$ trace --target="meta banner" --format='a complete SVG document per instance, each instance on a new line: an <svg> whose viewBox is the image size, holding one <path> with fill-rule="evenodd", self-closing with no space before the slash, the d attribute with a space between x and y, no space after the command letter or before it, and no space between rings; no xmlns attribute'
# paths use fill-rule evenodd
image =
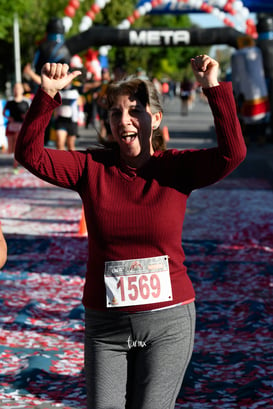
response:
<svg viewBox="0 0 273 409"><path fill-rule="evenodd" d="M71 37L64 42L71 56L87 49L92 46L100 46L104 45L121 46L144 47L172 47L195 46L204 46L221 44L225 44L237 48L238 46L238 38L242 37L242 33L230 27L226 27L202 29L197 28L185 29L120 29L108 27L93 27L86 31Z"/></svg>
<svg viewBox="0 0 273 409"><path fill-rule="evenodd" d="M185 30L141 30L139 31L133 30L128 31L129 37L129 45L132 46L174 46L189 45L191 39L189 31Z"/></svg>

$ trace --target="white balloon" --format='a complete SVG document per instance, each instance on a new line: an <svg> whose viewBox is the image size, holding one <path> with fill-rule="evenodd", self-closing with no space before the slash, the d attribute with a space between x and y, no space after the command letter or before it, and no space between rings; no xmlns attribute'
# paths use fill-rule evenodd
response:
<svg viewBox="0 0 273 409"><path fill-rule="evenodd" d="M218 15L218 18L223 21L226 17L226 14L224 12L220 11Z"/></svg>
<svg viewBox="0 0 273 409"><path fill-rule="evenodd" d="M233 7L232 7L235 11L239 11L243 8L243 4L242 1L238 0L237 0L233 3Z"/></svg>
<svg viewBox="0 0 273 409"><path fill-rule="evenodd" d="M99 48L99 54L102 56L107 56L109 51L108 47L107 46L103 46Z"/></svg>
<svg viewBox="0 0 273 409"><path fill-rule="evenodd" d="M190 7L195 8L195 0L188 0L187 4L189 8L192 8Z"/></svg>
<svg viewBox="0 0 273 409"><path fill-rule="evenodd" d="M92 19L87 15L86 15L82 17L81 23L85 25L89 25L91 23L92 26Z"/></svg>
<svg viewBox="0 0 273 409"><path fill-rule="evenodd" d="M106 1L104 0L96 0L95 3L95 4L99 6L100 9L103 9L105 7Z"/></svg>
<svg viewBox="0 0 273 409"><path fill-rule="evenodd" d="M141 6L137 9L140 14L141 15L145 15L146 14L146 10L144 6Z"/></svg>
<svg viewBox="0 0 273 409"><path fill-rule="evenodd" d="M217 17L219 17L219 14L222 12L217 8L215 6L211 12L211 14Z"/></svg>
<svg viewBox="0 0 273 409"><path fill-rule="evenodd" d="M80 23L79 30L81 32L86 31L91 27L93 23L91 19L89 19L89 23L83 21Z"/></svg>
<svg viewBox="0 0 273 409"><path fill-rule="evenodd" d="M143 4L143 8L144 6L147 14L148 13L152 10L152 6L150 2L146 2Z"/></svg>
<svg viewBox="0 0 273 409"><path fill-rule="evenodd" d="M65 31L66 32L68 32L71 28L73 24L73 22L71 18L67 16L66 16L62 19Z"/></svg>
<svg viewBox="0 0 273 409"><path fill-rule="evenodd" d="M129 21L126 19L124 20L116 27L122 29L126 29L130 28L130 24L131 25Z"/></svg>
<svg viewBox="0 0 273 409"><path fill-rule="evenodd" d="M200 8L203 3L203 0L196 0L195 2L195 6L197 9L201 9Z"/></svg>
<svg viewBox="0 0 273 409"><path fill-rule="evenodd" d="M245 19L247 19L248 18L250 13L248 8L244 7L243 7L240 13L241 13L242 17Z"/></svg>

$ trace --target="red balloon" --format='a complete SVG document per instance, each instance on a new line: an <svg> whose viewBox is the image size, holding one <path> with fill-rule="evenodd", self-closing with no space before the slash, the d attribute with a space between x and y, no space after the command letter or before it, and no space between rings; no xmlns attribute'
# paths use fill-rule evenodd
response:
<svg viewBox="0 0 273 409"><path fill-rule="evenodd" d="M135 10L133 13L134 18L137 19L140 17L140 14L138 10Z"/></svg>
<svg viewBox="0 0 273 409"><path fill-rule="evenodd" d="M87 16L93 21L95 18L95 14L92 10L88 10L86 13L86 17Z"/></svg>
<svg viewBox="0 0 273 409"><path fill-rule="evenodd" d="M96 14L100 12L100 8L95 2L91 7L91 11L92 11Z"/></svg>
<svg viewBox="0 0 273 409"><path fill-rule="evenodd" d="M159 6L159 4L158 0L152 0L151 2L152 8L156 7L158 4Z"/></svg>
<svg viewBox="0 0 273 409"><path fill-rule="evenodd" d="M64 14L69 17L71 17L71 18L75 16L75 12L76 12L75 8L71 7L73 6L68 5L64 10Z"/></svg>
<svg viewBox="0 0 273 409"><path fill-rule="evenodd" d="M134 16L132 15L128 17L127 19L131 25L132 24L133 24L135 20Z"/></svg>
<svg viewBox="0 0 273 409"><path fill-rule="evenodd" d="M80 1L78 0L70 0L69 3L69 5L75 9L78 9L80 6Z"/></svg>

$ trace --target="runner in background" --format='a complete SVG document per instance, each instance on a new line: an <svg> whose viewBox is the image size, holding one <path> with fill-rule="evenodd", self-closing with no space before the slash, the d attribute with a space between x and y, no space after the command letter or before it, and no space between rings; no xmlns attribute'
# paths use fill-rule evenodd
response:
<svg viewBox="0 0 273 409"><path fill-rule="evenodd" d="M8 142L8 153L14 155L15 146L17 137L21 128L25 115L29 108L30 104L30 100L24 97L24 88L22 83L15 83L13 89L13 96L6 103L3 110L3 116L7 118L8 122L6 128L6 135ZM18 163L14 158L13 163L13 167L16 172L18 167Z"/></svg>
<svg viewBox="0 0 273 409"><path fill-rule="evenodd" d="M56 108L54 112L54 125L56 136L56 145L57 149L63 150L67 148L69 150L75 150L75 144L78 133L79 108L80 96L79 91L70 84L66 87L60 92L62 100L62 105Z"/></svg>
<svg viewBox="0 0 273 409"><path fill-rule="evenodd" d="M194 96L194 83L188 77L184 77L180 84L180 89L181 109L181 114L184 115L188 115L192 107Z"/></svg>

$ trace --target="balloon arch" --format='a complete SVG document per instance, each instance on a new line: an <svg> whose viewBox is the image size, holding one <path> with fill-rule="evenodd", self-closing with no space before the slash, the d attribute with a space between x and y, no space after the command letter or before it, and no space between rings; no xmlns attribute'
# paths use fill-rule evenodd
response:
<svg viewBox="0 0 273 409"><path fill-rule="evenodd" d="M168 0L140 0L132 14L118 24L117 28L121 30L128 30L137 19L146 14L157 13L188 13L197 11L213 15L219 19L223 24L236 30L253 38L257 38L257 34L255 22L250 17L250 12L248 8L244 6L243 2L239 0L174 0L171 2ZM79 32L82 33L90 29L97 15L111 0L95 0L88 11L84 15L79 25ZM64 10L63 22L66 34L70 30L73 24L73 19L81 5L80 0L70 0ZM96 51L89 50L86 56L87 60L87 68L97 64L98 55L102 61L107 55L110 47L104 44Z"/></svg>

